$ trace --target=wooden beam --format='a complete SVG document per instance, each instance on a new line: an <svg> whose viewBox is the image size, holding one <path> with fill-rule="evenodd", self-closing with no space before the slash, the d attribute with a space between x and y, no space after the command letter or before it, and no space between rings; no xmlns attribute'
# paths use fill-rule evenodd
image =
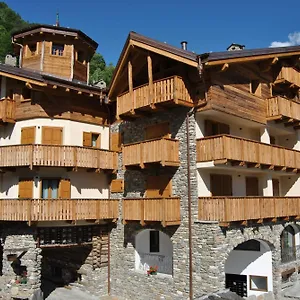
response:
<svg viewBox="0 0 300 300"><path fill-rule="evenodd" d="M32 85L28 82L26 82L25 86L30 89L32 89Z"/></svg>
<svg viewBox="0 0 300 300"><path fill-rule="evenodd" d="M148 72L148 78L149 86L152 87L153 83L153 79L152 64L152 59L149 53L147 56Z"/></svg>
<svg viewBox="0 0 300 300"><path fill-rule="evenodd" d="M128 79L129 93L132 94L133 90L133 85L132 70L132 64L130 59L128 62Z"/></svg>
<svg viewBox="0 0 300 300"><path fill-rule="evenodd" d="M65 90L66 92L70 92L70 88L66 88Z"/></svg>
<svg viewBox="0 0 300 300"><path fill-rule="evenodd" d="M30 83L35 85L42 86L47 86L47 84L46 83L35 80L29 79L25 77L20 76L11 74L4 72L0 71L0 76L2 76L18 80Z"/></svg>
<svg viewBox="0 0 300 300"><path fill-rule="evenodd" d="M229 66L229 64L228 63L224 63L221 68L218 72L223 72L228 70Z"/></svg>

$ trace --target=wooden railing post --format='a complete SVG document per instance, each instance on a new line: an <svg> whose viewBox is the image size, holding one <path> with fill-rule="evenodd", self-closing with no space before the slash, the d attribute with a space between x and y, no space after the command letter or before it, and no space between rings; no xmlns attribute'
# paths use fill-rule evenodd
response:
<svg viewBox="0 0 300 300"><path fill-rule="evenodd" d="M31 146L30 161L30 165L29 166L31 170L33 169L34 155L34 149L35 145L33 143Z"/></svg>
<svg viewBox="0 0 300 300"><path fill-rule="evenodd" d="M141 205L140 209L141 215L140 219L140 223L143 227L145 224L145 199L141 199L140 201Z"/></svg>
<svg viewBox="0 0 300 300"><path fill-rule="evenodd" d="M2 115L3 113L2 118L3 122L6 122L7 120L7 105L8 99L4 99L2 102L3 104Z"/></svg>
<svg viewBox="0 0 300 300"><path fill-rule="evenodd" d="M73 147L73 149L74 153L73 151L74 159L74 167L76 171L78 164L78 158L77 147Z"/></svg>
<svg viewBox="0 0 300 300"><path fill-rule="evenodd" d="M140 149L140 167L143 169L145 167L144 162L144 147L145 147L144 143L140 143L139 145Z"/></svg>
<svg viewBox="0 0 300 300"><path fill-rule="evenodd" d="M28 202L28 208L27 206L28 212L28 225L31 226L32 214L32 207L31 203L32 204L31 202L35 200L31 199L29 199Z"/></svg>
<svg viewBox="0 0 300 300"><path fill-rule="evenodd" d="M162 226L165 227L166 227L166 201L168 201L164 198L163 198L159 201L161 201L161 205L159 206L161 206L162 216Z"/></svg>

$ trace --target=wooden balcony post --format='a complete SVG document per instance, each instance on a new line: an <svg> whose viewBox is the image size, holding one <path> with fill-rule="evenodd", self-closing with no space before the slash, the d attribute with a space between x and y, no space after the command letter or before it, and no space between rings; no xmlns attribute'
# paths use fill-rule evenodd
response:
<svg viewBox="0 0 300 300"><path fill-rule="evenodd" d="M141 215L140 223L143 227L145 224L145 199L141 199L140 201L141 205L140 209Z"/></svg>
<svg viewBox="0 0 300 300"><path fill-rule="evenodd" d="M165 227L166 227L166 203L168 201L164 198L163 198L159 201L161 201L161 205L162 217L162 226Z"/></svg>
<svg viewBox="0 0 300 300"><path fill-rule="evenodd" d="M140 145L139 143L140 151L140 166L143 170L145 168L144 161L144 153L145 143L141 143Z"/></svg>
<svg viewBox="0 0 300 300"><path fill-rule="evenodd" d="M133 104L132 107L134 110L135 106L135 105L133 97L133 86L132 69L132 63L130 59L128 62L128 80L129 92L129 96Z"/></svg>
<svg viewBox="0 0 300 300"><path fill-rule="evenodd" d="M97 201L96 199L96 219L99 220L100 220L100 200ZM110 204L108 203L107 203L108 205Z"/></svg>
<svg viewBox="0 0 300 300"><path fill-rule="evenodd" d="M73 152L74 162L74 166L75 170L77 170L78 162L77 147L73 147Z"/></svg>
<svg viewBox="0 0 300 300"><path fill-rule="evenodd" d="M33 143L31 146L30 159L30 163L29 167L32 171L33 167L34 155L34 149L35 145Z"/></svg>
<svg viewBox="0 0 300 300"><path fill-rule="evenodd" d="M148 94L149 99L148 103L153 103L153 97L152 99L153 91L153 80L152 63L152 59L149 53L147 56L148 73L149 89L149 96Z"/></svg>
<svg viewBox="0 0 300 300"><path fill-rule="evenodd" d="M178 86L177 88L178 82L178 77L176 76L174 76L173 81L173 98L175 103L177 103L178 97Z"/></svg>
<svg viewBox="0 0 300 300"><path fill-rule="evenodd" d="M3 105L2 112L2 117L1 115L3 122L5 122L7 121L7 105L8 99L5 99L2 101Z"/></svg>
<svg viewBox="0 0 300 300"><path fill-rule="evenodd" d="M34 201L33 199L29 199L28 202L28 208L27 206L28 214L28 225L31 226L32 215L31 206L32 203L30 202Z"/></svg>

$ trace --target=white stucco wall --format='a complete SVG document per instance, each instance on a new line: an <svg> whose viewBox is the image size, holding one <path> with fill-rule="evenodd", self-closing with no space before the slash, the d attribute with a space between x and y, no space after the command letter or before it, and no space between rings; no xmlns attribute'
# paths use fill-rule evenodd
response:
<svg viewBox="0 0 300 300"><path fill-rule="evenodd" d="M63 127L63 144L68 145L83 146L83 132L93 132L101 134L101 148L105 149L109 149L109 127L105 126L96 125L67 120L58 119L38 118L34 119L19 121L14 124L9 124L6 126L1 127L0 138L0 146L20 144L21 140L21 129L24 127L36 126L36 144L41 144L42 138L42 126L57 127Z"/></svg>
<svg viewBox="0 0 300 300"><path fill-rule="evenodd" d="M164 273L162 274L172 275L173 271L173 248L172 243L169 237L164 232L159 231L159 252L155 253L150 252L150 230L146 229L137 234L135 241L135 269L142 271L146 273L150 266L158 266L158 273Z"/></svg>
<svg viewBox="0 0 300 300"><path fill-rule="evenodd" d="M225 273L229 274L246 275L247 277L247 292L248 296L253 295L259 295L265 292L250 290L250 275L263 276L268 277L268 291L273 291L272 272L272 253L269 247L265 242L261 242L261 250L259 251L233 250L230 254L225 264Z"/></svg>
<svg viewBox="0 0 300 300"><path fill-rule="evenodd" d="M31 172L28 170L21 170L15 173L6 173L0 175L0 199L18 198L18 186L19 178L34 178L33 189L33 198L41 198L41 191L42 189L41 178L69 178L71 185L71 198L76 199L84 198L85 199L91 198L100 199L105 199L109 198L109 185L107 177L104 173L89 173L83 170L76 172L68 172L62 168L42 168L37 172Z"/></svg>

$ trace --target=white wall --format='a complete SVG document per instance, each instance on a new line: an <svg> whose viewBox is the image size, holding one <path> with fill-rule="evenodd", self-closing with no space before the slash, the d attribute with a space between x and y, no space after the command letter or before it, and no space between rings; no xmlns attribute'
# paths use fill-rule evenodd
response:
<svg viewBox="0 0 300 300"><path fill-rule="evenodd" d="M41 198L41 191L42 189L41 178L69 178L71 183L71 198L76 199L84 198L85 199L105 199L109 198L109 184L107 180L107 176L103 173L89 173L83 170L79 170L78 172L68 172L62 168L41 168L39 171L21 170L15 173L6 173L0 175L0 199L18 198L18 186L19 178L34 178L33 189L33 198Z"/></svg>
<svg viewBox="0 0 300 300"><path fill-rule="evenodd" d="M268 291L273 291L272 272L272 253L269 247L265 242L261 242L261 251L233 250L230 254L225 264L225 273L230 274L247 275L247 292L248 296L253 295L259 295L265 292L250 290L250 275L264 276L268 276Z"/></svg>
<svg viewBox="0 0 300 300"><path fill-rule="evenodd" d="M281 192L282 196L291 196L289 197L296 196L300 197L300 190L299 188L300 184L300 180L299 176L292 175L290 176L282 176L280 179L280 184Z"/></svg>
<svg viewBox="0 0 300 300"><path fill-rule="evenodd" d="M170 237L163 232L159 231L159 245L160 245L158 253L150 253L150 230L146 229L138 233L135 239L135 269L146 272L152 266L158 266L158 273L161 273L171 275L173 274L173 248L172 243Z"/></svg>
<svg viewBox="0 0 300 300"><path fill-rule="evenodd" d="M21 129L24 127L36 126L36 143L41 145L42 137L42 126L63 127L63 144L68 145L83 146L83 131L99 133L101 134L101 148L105 149L109 149L109 127L105 126L95 125L78 122L74 121L58 119L38 118L34 119L19 121L14 124L9 124L6 126L1 127L0 136L0 146L20 144L21 140Z"/></svg>

